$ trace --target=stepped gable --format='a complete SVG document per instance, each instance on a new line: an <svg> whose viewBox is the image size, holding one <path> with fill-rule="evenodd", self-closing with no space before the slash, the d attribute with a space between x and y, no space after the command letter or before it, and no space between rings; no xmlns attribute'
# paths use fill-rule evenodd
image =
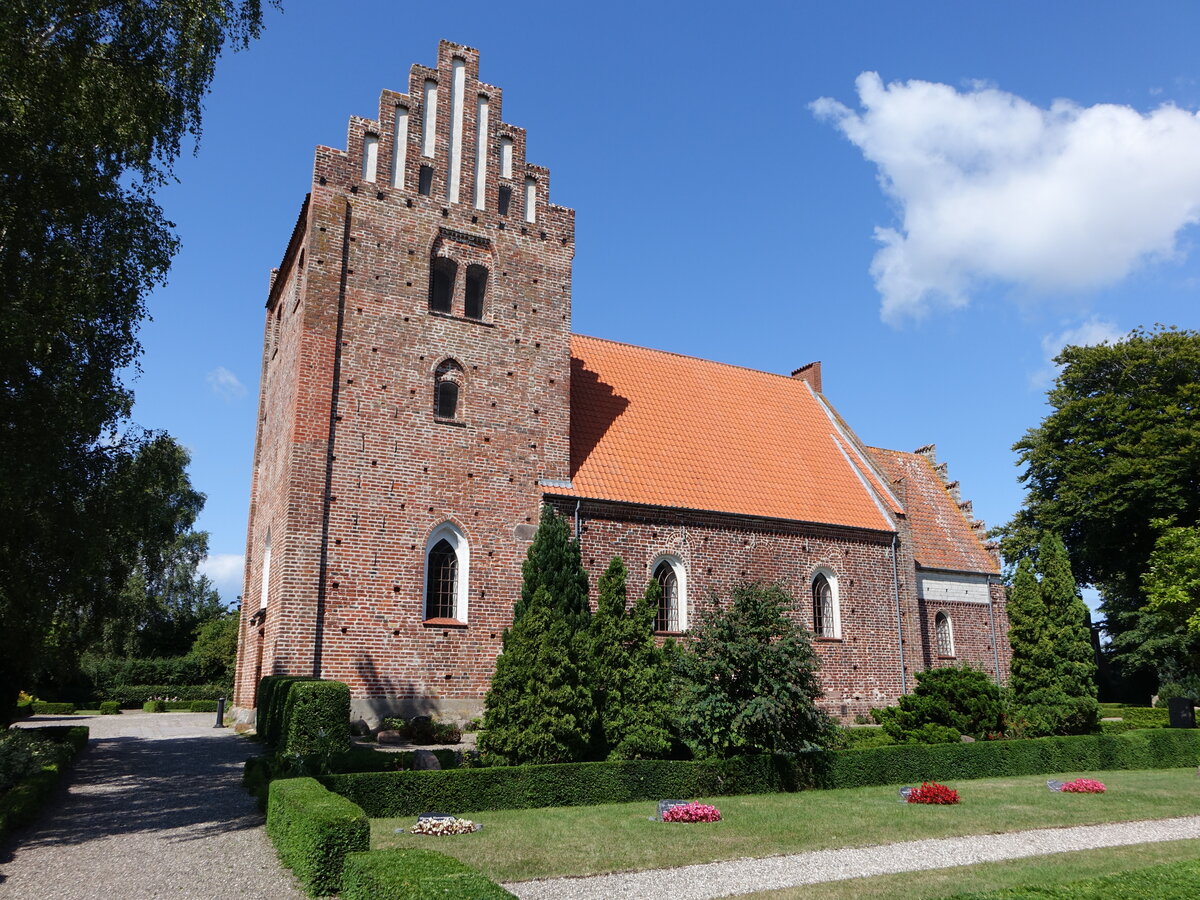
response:
<svg viewBox="0 0 1200 900"><path fill-rule="evenodd" d="M935 464L934 449L931 445L912 453L871 447L868 451L893 484L902 499L911 528L915 560L921 568L980 573L999 574L998 562L983 541L984 523L973 518L970 501L962 502L958 494L958 483L946 481L946 464Z"/></svg>
<svg viewBox="0 0 1200 900"><path fill-rule="evenodd" d="M892 532L894 524L870 488L826 411L805 380L574 334L571 343L571 488L555 488L551 493L618 502L709 511Z"/></svg>

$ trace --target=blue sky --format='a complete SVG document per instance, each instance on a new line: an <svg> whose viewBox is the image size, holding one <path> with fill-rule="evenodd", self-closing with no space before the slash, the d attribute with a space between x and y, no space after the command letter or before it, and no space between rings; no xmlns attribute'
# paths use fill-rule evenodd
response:
<svg viewBox="0 0 1200 900"><path fill-rule="evenodd" d="M349 115L374 116L381 89L405 90L410 63L432 64L441 38L480 48L482 79L503 88L505 120L528 129L528 160L552 169L552 201L578 211L573 303L574 331L782 373L819 358L827 395L867 443L907 450L932 442L989 526L1008 520L1022 501L1011 444L1043 417L1053 354L1064 342L1093 342L1159 322L1195 328L1200 274L1196 222L1200 209L1200 69L1195 49L1200 7L1190 3L953 3L563 4L330 4L285 0L284 12L268 11L262 40L222 61L208 102L199 153L183 157L161 199L183 242L168 283L151 298L134 419L143 427L167 429L190 449L192 483L209 498L198 526L211 532L209 569L229 602L240 592L268 269L278 264L309 182L314 145L344 146Z"/></svg>

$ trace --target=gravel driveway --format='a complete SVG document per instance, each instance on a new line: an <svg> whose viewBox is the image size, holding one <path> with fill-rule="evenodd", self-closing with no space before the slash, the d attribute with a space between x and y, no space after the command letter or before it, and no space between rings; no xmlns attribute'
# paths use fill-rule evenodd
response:
<svg viewBox="0 0 1200 900"><path fill-rule="evenodd" d="M79 724L91 727L91 742L66 777L70 790L60 792L32 825L17 830L0 848L0 897L28 900L94 900L101 897L135 900L143 898L223 898L300 900L306 896L290 873L281 867L262 827L263 818L240 784L242 764L259 747L225 729L214 729L214 714L126 712L114 717L36 717L21 724Z"/></svg>

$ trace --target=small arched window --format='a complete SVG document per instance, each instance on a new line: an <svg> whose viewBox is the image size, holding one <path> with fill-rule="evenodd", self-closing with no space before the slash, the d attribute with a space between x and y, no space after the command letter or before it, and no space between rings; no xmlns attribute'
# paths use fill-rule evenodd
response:
<svg viewBox="0 0 1200 900"><path fill-rule="evenodd" d="M669 557L658 560L651 575L659 583L661 594L654 624L654 631L675 633L686 630L686 574L681 564L675 559Z"/></svg>
<svg viewBox="0 0 1200 900"><path fill-rule="evenodd" d="M445 257L438 256L431 259L430 274L430 282L429 305L430 310L449 314L452 310L452 300L454 287L457 275L457 263L452 259Z"/></svg>
<svg viewBox="0 0 1200 900"><path fill-rule="evenodd" d="M817 638L835 639L840 638L840 623L839 606L836 588L836 579L824 572L819 572L814 578L812 584L813 610L813 633Z"/></svg>
<svg viewBox="0 0 1200 900"><path fill-rule="evenodd" d="M465 316L469 318L482 319L484 310L484 300L488 277L488 271L486 267L478 264L467 265L465 285Z"/></svg>
<svg viewBox="0 0 1200 900"><path fill-rule="evenodd" d="M935 633L938 657L954 657L955 653L952 622L949 616L944 612L939 612L935 617Z"/></svg>
<svg viewBox="0 0 1200 900"><path fill-rule="evenodd" d="M428 620L443 620L450 619L462 622L467 620L467 590L469 566L469 549L464 534L451 523L444 523L433 531L426 544L426 564L424 618Z"/></svg>
<svg viewBox="0 0 1200 900"><path fill-rule="evenodd" d="M435 372L434 412L436 419L459 420L461 411L461 389L463 378L463 368L455 361L451 359L441 362Z"/></svg>

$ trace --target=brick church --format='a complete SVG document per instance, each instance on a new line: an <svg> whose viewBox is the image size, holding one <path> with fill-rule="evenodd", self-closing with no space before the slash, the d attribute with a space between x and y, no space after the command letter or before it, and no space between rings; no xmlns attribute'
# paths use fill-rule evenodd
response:
<svg viewBox="0 0 1200 900"><path fill-rule="evenodd" d="M574 528L593 584L615 554L629 566L631 598L655 578L664 586L656 632L685 635L738 580L780 581L801 601L797 614L814 637L828 712L845 718L891 702L914 685L913 673L935 665L970 663L1004 679L1008 669L1007 618L995 555L930 445L911 453L867 447L825 397L819 361L782 376L571 333L574 211L551 203L549 170L525 161L525 132L503 119L502 89L480 82L477 50L442 41L435 68L413 65L406 93L382 92L377 119L351 118L346 150L317 147L312 183L268 292L234 704L249 713L258 677L269 674L316 675L349 683L357 715L433 712L455 718L478 714L520 584L521 565L544 503L555 507Z"/></svg>

